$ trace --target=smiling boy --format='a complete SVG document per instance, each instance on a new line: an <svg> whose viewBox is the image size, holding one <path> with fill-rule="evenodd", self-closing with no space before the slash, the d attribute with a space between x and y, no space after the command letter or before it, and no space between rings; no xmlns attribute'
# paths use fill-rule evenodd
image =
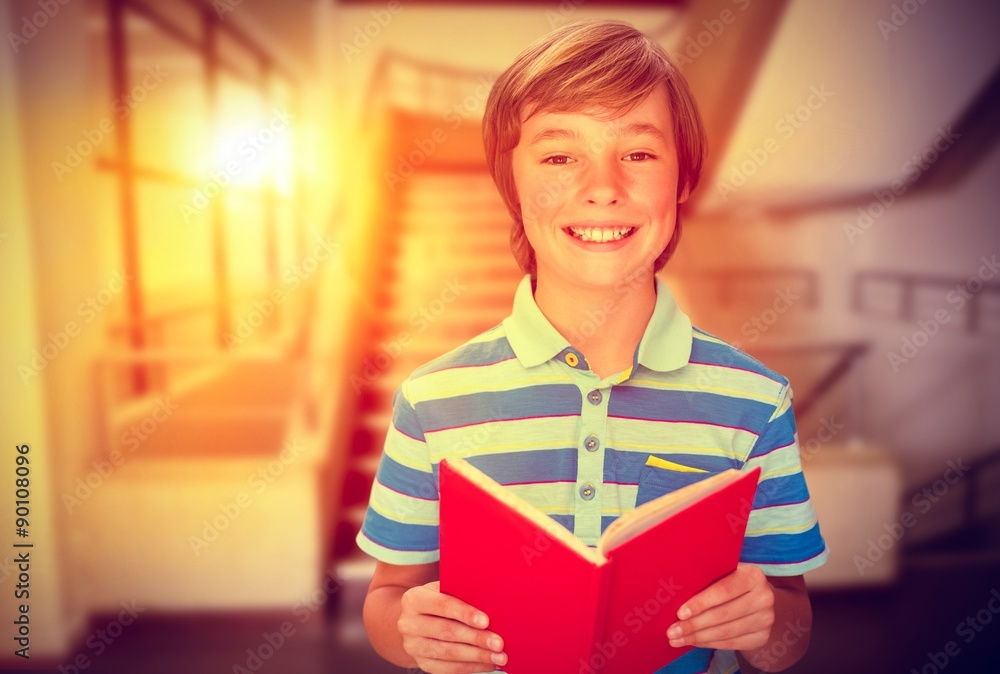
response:
<svg viewBox="0 0 1000 674"><path fill-rule="evenodd" d="M487 104L483 131L490 170L513 219L511 247L526 275L516 292L512 314L500 325L415 371L394 395L393 418L358 545L379 561L363 609L366 628L375 650L395 664L443 674L481 672L506 664L502 635L489 631L487 615L438 589L437 470L441 459L459 454L594 546L607 524L639 504L725 469L763 469L738 569L685 602L664 638L672 644L697 647L660 671L676 674L782 670L801 658L808 643L811 613L802 573L823 564L827 554L801 473L789 381L726 343L692 327L656 274L675 252L680 233L677 210L697 184L705 149L703 127L690 91L662 48L625 23L587 20L558 29L524 52L495 84ZM470 449L470 433L486 438Z"/></svg>

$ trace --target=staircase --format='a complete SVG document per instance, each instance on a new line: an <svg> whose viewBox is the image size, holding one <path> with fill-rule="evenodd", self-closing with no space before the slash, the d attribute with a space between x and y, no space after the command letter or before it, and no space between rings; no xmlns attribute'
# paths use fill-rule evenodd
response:
<svg viewBox="0 0 1000 674"><path fill-rule="evenodd" d="M391 402L394 391L414 369L501 322L509 314L514 291L522 275L508 247L509 216L484 165L481 170L456 170L452 165L428 166L399 185L386 221L392 243L382 287L376 290L374 319L358 340L368 345L351 383L357 395L357 412L333 548L334 560L343 560L356 554L355 537L360 529L391 416Z"/></svg>

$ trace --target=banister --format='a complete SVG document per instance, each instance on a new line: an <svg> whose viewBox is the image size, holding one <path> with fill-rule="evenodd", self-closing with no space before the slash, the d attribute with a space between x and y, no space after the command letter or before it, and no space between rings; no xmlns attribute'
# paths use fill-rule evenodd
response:
<svg viewBox="0 0 1000 674"><path fill-rule="evenodd" d="M923 287L957 288L964 287L968 291L967 285L973 278L981 280L980 290L966 293L961 299L969 304L965 325L967 332L978 332L981 298L986 294L1000 295L1000 284L987 282L976 276L967 276L963 277L880 270L862 270L855 273L852 279L852 309L857 313L869 315L869 308L865 300L865 287L872 282L879 282L896 285L900 290L899 308L888 317L901 321L909 321L917 318L914 300L917 290Z"/></svg>

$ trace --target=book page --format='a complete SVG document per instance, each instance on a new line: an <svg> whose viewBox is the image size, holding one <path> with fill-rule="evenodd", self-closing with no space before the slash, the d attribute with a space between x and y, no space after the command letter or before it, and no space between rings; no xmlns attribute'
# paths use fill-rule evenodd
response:
<svg viewBox="0 0 1000 674"><path fill-rule="evenodd" d="M602 557L610 550L648 529L697 501L705 495L739 478L743 473L734 469L729 469L683 488L657 498L642 505L614 521L603 533L598 543L597 550Z"/></svg>

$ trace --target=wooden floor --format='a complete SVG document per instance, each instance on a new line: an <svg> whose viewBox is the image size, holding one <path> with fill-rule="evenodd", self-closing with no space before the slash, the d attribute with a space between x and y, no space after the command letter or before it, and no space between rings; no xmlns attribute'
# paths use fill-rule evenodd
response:
<svg viewBox="0 0 1000 674"><path fill-rule="evenodd" d="M813 593L815 627L812 645L805 660L788 671L792 674L913 674L937 674L991 674L1000 671L1000 613L991 613L989 605L994 589L1000 597L1000 556L969 561L923 559L907 563L900 583L894 590L860 593ZM383 663L368 645L359 616L367 583L363 577L343 582L336 607L285 613L187 616L143 615L100 654L82 644L82 652L90 656L92 666L81 671L111 674L385 674L408 671ZM951 652L958 655L947 655L947 642L954 642ZM1000 610L1000 600L993 601L993 608ZM68 666L62 672L76 674Z"/></svg>

